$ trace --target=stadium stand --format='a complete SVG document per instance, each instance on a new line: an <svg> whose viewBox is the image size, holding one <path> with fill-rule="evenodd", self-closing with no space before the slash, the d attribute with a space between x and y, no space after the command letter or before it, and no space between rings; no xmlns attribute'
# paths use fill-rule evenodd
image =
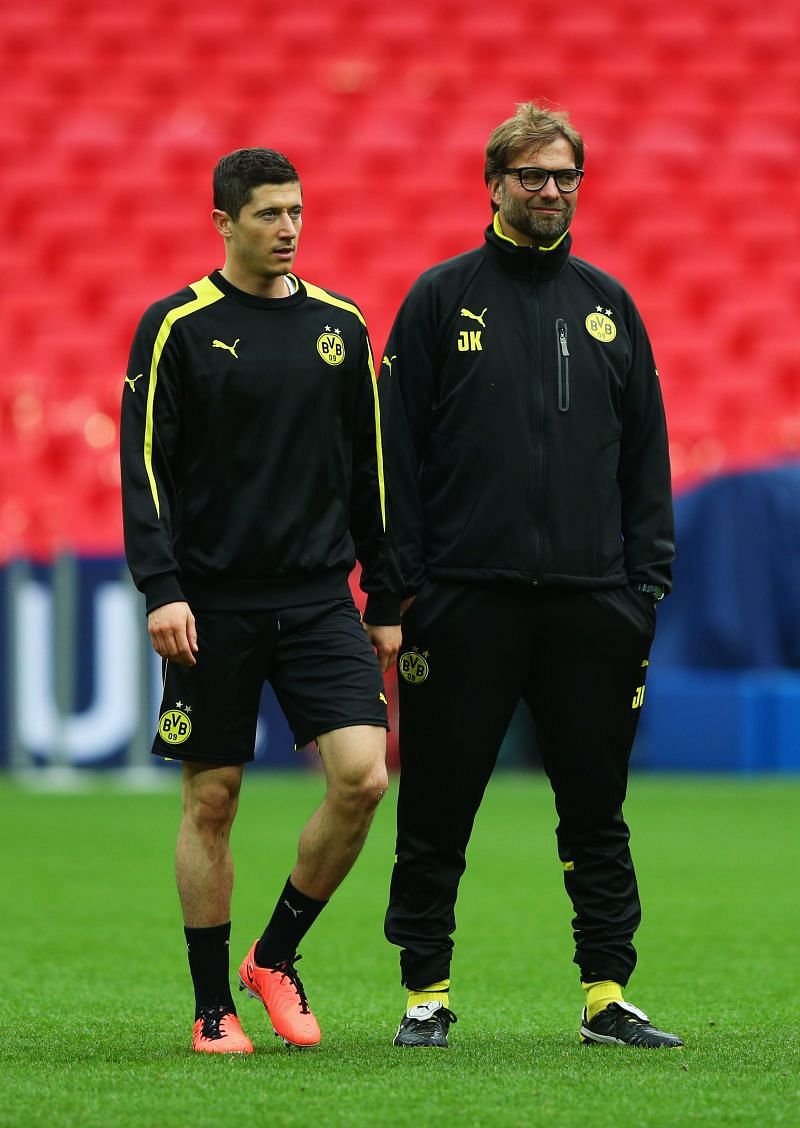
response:
<svg viewBox="0 0 800 1128"><path fill-rule="evenodd" d="M304 174L308 222L298 266L302 275L355 297L363 306L379 351L396 306L415 275L434 260L476 244L489 211L480 177L487 131L519 101L533 97L566 104L587 138L587 172L575 234L575 250L621 277L637 297L651 331L663 379L679 490L717 472L800 456L800 379L795 328L800 297L800 197L795 170L800 152L800 12L794 0L754 8L743 0L677 0L667 8L644 0L575 1L566 12L524 2L499 11L476 0L409 0L401 6L316 0L268 15L256 0L186 4L165 0L115 5L103 0L31 0L0 15L0 95L9 111L0 119L1 200L8 224L0 262L7 283L0 324L6 361L0 388L0 561L21 553L46 557L66 546L83 553L119 551L116 413L132 328L146 303L219 264L219 247L208 222L210 171L219 154L241 145L266 144L288 151Z"/></svg>

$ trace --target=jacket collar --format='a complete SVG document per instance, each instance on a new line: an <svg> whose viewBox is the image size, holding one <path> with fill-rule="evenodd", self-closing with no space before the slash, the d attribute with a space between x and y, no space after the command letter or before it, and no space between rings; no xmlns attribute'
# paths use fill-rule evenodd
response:
<svg viewBox="0 0 800 1128"><path fill-rule="evenodd" d="M503 270L517 275L539 279L549 279L559 273L569 258L572 240L569 231L551 248L539 248L518 245L503 234L495 212L495 218L485 231L486 250L489 258Z"/></svg>

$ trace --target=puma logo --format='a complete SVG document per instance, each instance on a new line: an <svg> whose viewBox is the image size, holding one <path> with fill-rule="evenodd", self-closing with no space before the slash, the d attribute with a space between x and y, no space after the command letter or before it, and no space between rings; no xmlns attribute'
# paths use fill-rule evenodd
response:
<svg viewBox="0 0 800 1128"><path fill-rule="evenodd" d="M387 366L391 375L392 365L393 362L396 358L396 354L390 358L383 356L382 364Z"/></svg>
<svg viewBox="0 0 800 1128"><path fill-rule="evenodd" d="M229 352L238 360L238 355L235 351L240 339L238 337L231 346L222 341L216 339L212 341L212 347L223 349Z"/></svg>
<svg viewBox="0 0 800 1128"><path fill-rule="evenodd" d="M486 328L484 317L488 310L488 306L482 310L480 315L477 315L465 308L461 308L461 316L463 316L477 321L484 328Z"/></svg>
<svg viewBox="0 0 800 1128"><path fill-rule="evenodd" d="M283 903L290 911L296 919L303 911L299 909L296 910L288 901L289 900L284 899Z"/></svg>
<svg viewBox="0 0 800 1128"><path fill-rule="evenodd" d="M125 377L125 382L130 386L131 390L135 393L136 389L135 384L138 379L142 378L143 374L141 373L132 379L126 376Z"/></svg>

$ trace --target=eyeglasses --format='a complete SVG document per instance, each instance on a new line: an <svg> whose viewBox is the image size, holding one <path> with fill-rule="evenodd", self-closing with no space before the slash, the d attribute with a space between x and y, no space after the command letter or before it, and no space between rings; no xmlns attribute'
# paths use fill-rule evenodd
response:
<svg viewBox="0 0 800 1128"><path fill-rule="evenodd" d="M567 194L575 191L578 187L584 174L584 170L575 168L554 170L547 170L542 168L526 166L526 167L503 168L496 171L501 174L517 176L522 188L530 192L536 192L541 190L551 178L560 192Z"/></svg>

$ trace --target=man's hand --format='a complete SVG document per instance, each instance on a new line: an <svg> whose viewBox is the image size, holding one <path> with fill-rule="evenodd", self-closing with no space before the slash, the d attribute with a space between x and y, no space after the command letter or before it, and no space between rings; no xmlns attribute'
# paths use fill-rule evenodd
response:
<svg viewBox="0 0 800 1128"><path fill-rule="evenodd" d="M195 655L198 651L197 634L195 620L188 603L180 601L163 605L150 613L147 620L148 630L154 650L162 657L179 665L190 666L196 665Z"/></svg>
<svg viewBox="0 0 800 1128"><path fill-rule="evenodd" d="M365 628L371 643L376 651L382 672L386 673L396 660L402 637L400 625L389 625L377 626L364 623Z"/></svg>

